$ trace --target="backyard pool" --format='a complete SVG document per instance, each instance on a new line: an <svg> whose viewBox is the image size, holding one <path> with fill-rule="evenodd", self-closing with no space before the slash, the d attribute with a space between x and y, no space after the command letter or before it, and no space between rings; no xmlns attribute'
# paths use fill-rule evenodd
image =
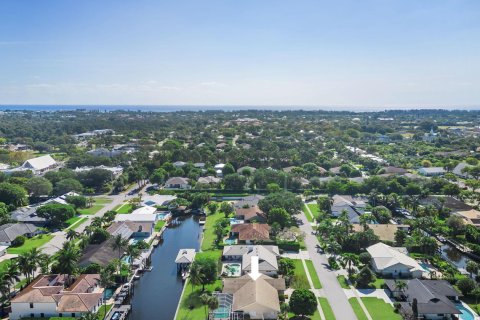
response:
<svg viewBox="0 0 480 320"><path fill-rule="evenodd" d="M460 319L463 320L474 320L475 318L475 317L470 310L467 309L463 304L459 303L455 305L458 310L462 312L461 316L460 314Z"/></svg>
<svg viewBox="0 0 480 320"><path fill-rule="evenodd" d="M165 220L167 216L168 216L170 212L166 211L168 212L161 212L157 214L157 219L160 220Z"/></svg>
<svg viewBox="0 0 480 320"><path fill-rule="evenodd" d="M241 224L245 223L244 222L244 220L242 220L234 218L230 218L229 221L230 219L230 225Z"/></svg>
<svg viewBox="0 0 480 320"><path fill-rule="evenodd" d="M419 264L423 269L425 272L430 272L430 270L429 265L423 262L419 262Z"/></svg>
<svg viewBox="0 0 480 320"><path fill-rule="evenodd" d="M106 288L104 291L104 299L108 300L109 299L112 297L115 291L115 288Z"/></svg>
<svg viewBox="0 0 480 320"><path fill-rule="evenodd" d="M224 240L224 243L228 245L235 245L237 243L237 239L235 238L228 238Z"/></svg>
<svg viewBox="0 0 480 320"><path fill-rule="evenodd" d="M241 264L239 263L224 263L222 269L222 274L225 274L230 277L237 277L241 275Z"/></svg>

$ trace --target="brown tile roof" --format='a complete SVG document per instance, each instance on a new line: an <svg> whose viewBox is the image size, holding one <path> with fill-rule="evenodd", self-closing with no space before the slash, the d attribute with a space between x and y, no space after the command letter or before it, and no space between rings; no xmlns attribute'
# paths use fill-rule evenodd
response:
<svg viewBox="0 0 480 320"><path fill-rule="evenodd" d="M65 275L41 275L31 283L10 301L13 303L47 303L56 302L58 312L91 312L99 303L103 296L103 290L94 290L98 287L98 283L100 276L97 274L88 274L84 275L80 275L70 287L64 289Z"/></svg>
<svg viewBox="0 0 480 320"><path fill-rule="evenodd" d="M268 240L269 238L270 229L271 229L269 225L260 223L247 223L243 224L237 224L231 227L231 232L239 234L238 238L243 241L250 240Z"/></svg>
<svg viewBox="0 0 480 320"><path fill-rule="evenodd" d="M235 209L236 213L236 216L239 217L243 216L246 221L250 220L257 217L262 219L266 219L266 216L264 212L257 206L251 206L247 208L237 208Z"/></svg>

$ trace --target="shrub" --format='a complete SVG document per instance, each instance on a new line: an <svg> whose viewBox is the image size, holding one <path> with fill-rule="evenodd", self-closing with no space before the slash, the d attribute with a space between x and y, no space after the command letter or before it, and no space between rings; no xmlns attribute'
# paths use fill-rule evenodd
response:
<svg viewBox="0 0 480 320"><path fill-rule="evenodd" d="M26 238L24 236L20 235L21 236L18 236L12 241L11 246L13 247L17 247L22 246L25 242Z"/></svg>

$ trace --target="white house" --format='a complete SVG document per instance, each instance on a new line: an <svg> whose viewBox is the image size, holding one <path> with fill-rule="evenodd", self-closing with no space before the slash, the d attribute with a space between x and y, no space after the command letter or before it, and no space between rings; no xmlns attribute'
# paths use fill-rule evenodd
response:
<svg viewBox="0 0 480 320"><path fill-rule="evenodd" d="M100 274L86 274L79 276L73 284L65 288L66 280L66 275L42 275L38 277L11 300L11 308L10 319L15 320L23 318L39 318L62 317L80 317L86 313L96 313L102 305L104 288L99 286Z"/></svg>
<svg viewBox="0 0 480 320"><path fill-rule="evenodd" d="M189 180L188 178L178 177L172 177L165 182L164 188L167 189L190 189L191 187L189 184Z"/></svg>
<svg viewBox="0 0 480 320"><path fill-rule="evenodd" d="M425 270L419 265L419 263L401 251L406 251L406 248L394 248L382 243L378 243L367 248L368 251L372 258L372 264L374 271L385 276L394 277L407 277L420 278Z"/></svg>
<svg viewBox="0 0 480 320"><path fill-rule="evenodd" d="M136 214L133 213L129 214L119 214L115 216L115 220L113 221L120 222L124 221L141 222L148 222L155 223L157 220L157 214L145 213Z"/></svg>
<svg viewBox="0 0 480 320"><path fill-rule="evenodd" d="M234 245L232 246L225 246L223 250L222 258L227 261L238 261L241 265L242 273L249 273L251 270L251 260L252 256L258 256L258 262L259 272L266 275L274 277L278 274L278 263L277 259L280 255L279 250L277 246L259 245Z"/></svg>
<svg viewBox="0 0 480 320"><path fill-rule="evenodd" d="M39 157L35 158L25 161L21 167L24 170L30 170L34 172L36 174L40 174L48 171L58 166L57 162L49 155Z"/></svg>
<svg viewBox="0 0 480 320"><path fill-rule="evenodd" d="M444 174L445 174L445 172L444 168L440 167L423 167L418 170L418 173L424 176L440 176Z"/></svg>

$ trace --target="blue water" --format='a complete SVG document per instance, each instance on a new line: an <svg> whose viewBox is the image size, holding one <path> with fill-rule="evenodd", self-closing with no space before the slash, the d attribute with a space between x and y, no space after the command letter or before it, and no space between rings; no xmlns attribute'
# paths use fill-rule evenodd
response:
<svg viewBox="0 0 480 320"><path fill-rule="evenodd" d="M157 219L160 220L165 220L165 218L168 214L168 212L164 212L166 213L161 213L157 214Z"/></svg>
<svg viewBox="0 0 480 320"><path fill-rule="evenodd" d="M233 245L237 243L237 239L226 239L225 238L224 243L228 245Z"/></svg>
<svg viewBox="0 0 480 320"><path fill-rule="evenodd" d="M424 272L429 272L430 270L427 264L426 264L422 262L419 263L419 265L426 271Z"/></svg>
<svg viewBox="0 0 480 320"><path fill-rule="evenodd" d="M104 299L110 299L112 297L115 290L115 288L106 288L104 291Z"/></svg>
<svg viewBox="0 0 480 320"><path fill-rule="evenodd" d="M462 312L461 316L460 314L460 319L463 320L474 320L475 318L473 314L461 304L457 304L455 305L458 310Z"/></svg>
<svg viewBox="0 0 480 320"><path fill-rule="evenodd" d="M156 204L156 202L150 200L150 201L145 202L145 205L150 206L151 206Z"/></svg>
<svg viewBox="0 0 480 320"><path fill-rule="evenodd" d="M232 225L244 223L244 222L245 221L234 218L229 218L230 221L230 225Z"/></svg>

